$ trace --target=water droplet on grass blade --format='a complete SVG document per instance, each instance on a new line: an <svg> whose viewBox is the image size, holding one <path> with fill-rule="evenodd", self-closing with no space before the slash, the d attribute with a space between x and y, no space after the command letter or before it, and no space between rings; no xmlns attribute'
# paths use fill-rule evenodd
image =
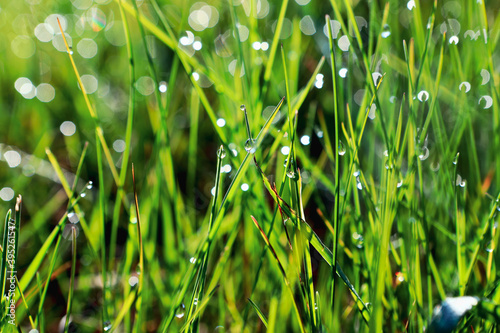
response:
<svg viewBox="0 0 500 333"><path fill-rule="evenodd" d="M222 145L221 145L218 150L217 155L220 159L224 159L226 155L226 153Z"/></svg>
<svg viewBox="0 0 500 333"><path fill-rule="evenodd" d="M191 264L195 264L196 260L196 258L192 257L191 257L189 261L190 261Z"/></svg>
<svg viewBox="0 0 500 333"><path fill-rule="evenodd" d="M256 149L255 144L256 146L256 140L252 139L247 139L245 143L245 147L244 147L246 151L252 154L255 153Z"/></svg>
<svg viewBox="0 0 500 333"><path fill-rule="evenodd" d="M111 330L112 326L110 321L109 320L105 322L104 321L103 327L104 325L104 331L106 331L106 332Z"/></svg>
<svg viewBox="0 0 500 333"><path fill-rule="evenodd" d="M178 308L176 312L176 318L180 319L184 317L185 313L185 307L184 303L181 303L181 304Z"/></svg>
<svg viewBox="0 0 500 333"><path fill-rule="evenodd" d="M490 253L494 251L494 243L493 241L489 241L486 245L485 250Z"/></svg>
<svg viewBox="0 0 500 333"><path fill-rule="evenodd" d="M198 303L198 298L194 298L193 303L195 305L199 304Z"/></svg>
<svg viewBox="0 0 500 333"><path fill-rule="evenodd" d="M421 152L418 157L422 161L426 160L429 156L429 150L428 148L424 146L421 151Z"/></svg>
<svg viewBox="0 0 500 333"><path fill-rule="evenodd" d="M403 179L401 179L397 184L397 188L400 188L403 184Z"/></svg>
<svg viewBox="0 0 500 333"><path fill-rule="evenodd" d="M240 110L246 112L246 107L243 103L241 106L240 104Z"/></svg>
<svg viewBox="0 0 500 333"><path fill-rule="evenodd" d="M346 149L343 143L339 139L338 150L338 154L341 156L345 155L346 151Z"/></svg>
<svg viewBox="0 0 500 333"><path fill-rule="evenodd" d="M391 34L391 30L389 25L387 24L385 24L383 28L383 31L381 33L381 37L384 38L388 38Z"/></svg>
<svg viewBox="0 0 500 333"><path fill-rule="evenodd" d="M291 170L287 172L287 177L289 177L290 179L297 180L298 178L298 174L293 170Z"/></svg>
<svg viewBox="0 0 500 333"><path fill-rule="evenodd" d="M454 165L457 165L459 157L459 153L460 154L458 151L455 157L452 162Z"/></svg>

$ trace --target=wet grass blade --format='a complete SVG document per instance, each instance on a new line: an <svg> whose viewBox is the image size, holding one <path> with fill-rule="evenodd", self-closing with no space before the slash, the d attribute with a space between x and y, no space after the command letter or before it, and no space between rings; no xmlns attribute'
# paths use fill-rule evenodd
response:
<svg viewBox="0 0 500 333"><path fill-rule="evenodd" d="M234 176L223 199L212 228L208 235L200 245L194 256L195 258L199 258L203 257L209 247L209 243L213 240L220 226L224 214L234 197L241 181L252 159L252 155L249 151L245 157ZM197 260L194 265L190 265L176 293L175 300L168 315L163 322L161 331L166 333L175 315L175 311L179 308L186 293L187 289L200 265L201 260ZM282 98L262 128L255 140L255 149L258 150L274 119L283 104L284 98Z"/></svg>
<svg viewBox="0 0 500 333"><path fill-rule="evenodd" d="M260 226L256 219L252 215L251 217L255 225L258 229L262 237L271 251L272 254L276 261L276 262L284 280L286 288L287 288L293 301L294 308L296 312L297 318L301 332L305 332L305 328L301 318L299 309L295 300L294 293L292 289L289 281L287 277L284 269L274 249L262 228Z"/></svg>

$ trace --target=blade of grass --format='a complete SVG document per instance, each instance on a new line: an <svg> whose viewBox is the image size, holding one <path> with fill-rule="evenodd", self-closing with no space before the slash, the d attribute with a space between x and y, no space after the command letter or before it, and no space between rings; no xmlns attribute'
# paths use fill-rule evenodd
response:
<svg viewBox="0 0 500 333"><path fill-rule="evenodd" d="M256 219L252 215L251 217L255 225L258 229L262 237L266 243L274 257L284 280L286 288L290 292L290 296L296 312L297 318L301 332L305 333L305 328L296 302L294 297L294 293L292 289L289 281L287 277L284 269L274 249L262 228L260 226Z"/></svg>
<svg viewBox="0 0 500 333"><path fill-rule="evenodd" d="M197 258L202 258L208 247L208 243L212 241L220 226L224 214L234 197L236 193L237 188L250 164L252 154L248 152L234 176L222 201L211 231L201 243L194 257ZM190 265L182 281L177 290L174 303L172 305L169 315L164 320L161 331L166 333L175 315L176 310L180 306L185 295L188 287L194 277L195 273L200 266L201 260L197 260L194 265ZM257 150L260 146L272 123L283 103L284 98L282 98L256 138L254 147Z"/></svg>
<svg viewBox="0 0 500 333"><path fill-rule="evenodd" d="M262 312L256 303L249 298L248 297L248 301L250 304L254 309L259 317L266 328L268 328L268 322L266 317Z"/></svg>
<svg viewBox="0 0 500 333"><path fill-rule="evenodd" d="M71 269L70 282L68 296L64 330L65 333L68 332L70 320L73 301L74 285L75 281L76 259L77 244L76 243L76 229L73 225L72 230L72 262Z"/></svg>
<svg viewBox="0 0 500 333"><path fill-rule="evenodd" d="M141 223L139 207L137 192L136 188L135 173L134 166L132 163L132 174L134 193L134 200L136 209L137 223L138 246L139 250L139 279L137 291L136 312L136 322L134 327L136 332L140 332L139 327L140 322L137 319L141 312L142 300L142 293L144 281L144 276L146 272L144 265L144 249L142 236L141 229Z"/></svg>

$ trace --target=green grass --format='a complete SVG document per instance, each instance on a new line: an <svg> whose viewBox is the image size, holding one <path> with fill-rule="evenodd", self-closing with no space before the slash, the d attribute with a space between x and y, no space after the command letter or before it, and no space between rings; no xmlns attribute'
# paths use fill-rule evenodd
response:
<svg viewBox="0 0 500 333"><path fill-rule="evenodd" d="M102 0L66 2L7 2L1 6L0 111L0 202L6 217L3 231L0 280L8 291L9 263L7 248L9 221L15 221L16 327L8 323L9 300L3 296L0 305L0 331L77 332L422 332L430 324L434 308L447 297L476 296L482 300L458 325L457 331L488 332L498 328L500 263L498 220L500 205L499 5L494 1L412 1L340 1L236 1L159 1Z"/></svg>

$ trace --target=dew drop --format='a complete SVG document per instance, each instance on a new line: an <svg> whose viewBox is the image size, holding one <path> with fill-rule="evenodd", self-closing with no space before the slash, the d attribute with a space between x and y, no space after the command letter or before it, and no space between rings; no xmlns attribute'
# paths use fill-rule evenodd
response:
<svg viewBox="0 0 500 333"><path fill-rule="evenodd" d="M381 37L384 38L388 38L391 34L391 30L389 25L387 24L385 24L383 28L383 30L381 34Z"/></svg>
<svg viewBox="0 0 500 333"><path fill-rule="evenodd" d="M408 0L407 7L410 11L415 7L415 2L414 0L410 0L409 2Z"/></svg>
<svg viewBox="0 0 500 333"><path fill-rule="evenodd" d="M427 101L429 97L429 93L427 91L423 90L419 92L417 96L420 101L423 102Z"/></svg>
<svg viewBox="0 0 500 333"><path fill-rule="evenodd" d="M358 190L362 190L363 188L362 184L359 180L358 178L357 182L357 186Z"/></svg>
<svg viewBox="0 0 500 333"><path fill-rule="evenodd" d="M352 235L353 238L355 242L356 247L361 248L363 247L364 239L362 235L356 232L355 231Z"/></svg>
<svg viewBox="0 0 500 333"><path fill-rule="evenodd" d="M424 146L421 151L421 152L418 157L422 161L426 160L429 156L429 149L425 146Z"/></svg>
<svg viewBox="0 0 500 333"><path fill-rule="evenodd" d="M400 188L403 184L403 179L399 180L399 182L397 184L397 188Z"/></svg>
<svg viewBox="0 0 500 333"><path fill-rule="evenodd" d="M291 170L287 172L287 177L289 177L290 179L297 180L298 178L298 174L293 170Z"/></svg>
<svg viewBox="0 0 500 333"><path fill-rule="evenodd" d="M222 144L218 150L217 154L218 158L223 159L226 157L226 153L223 147L223 146Z"/></svg>
<svg viewBox="0 0 500 333"><path fill-rule="evenodd" d="M494 243L495 242L491 241L487 243L485 250L490 253L494 251L495 245L494 247Z"/></svg>
<svg viewBox="0 0 500 333"><path fill-rule="evenodd" d="M459 90L462 91L464 87L465 89L465 93L469 92L471 88L471 84L469 82L465 81L463 82L459 85Z"/></svg>
<svg viewBox="0 0 500 333"><path fill-rule="evenodd" d="M245 147L244 147L246 151L252 154L255 153L256 149L255 144L256 146L256 140L254 139L247 139L245 143Z"/></svg>
<svg viewBox="0 0 500 333"><path fill-rule="evenodd" d="M110 321L109 320L105 322L104 321L103 327L104 325L104 331L106 331L106 332L111 330L112 326Z"/></svg>
<svg viewBox="0 0 500 333"><path fill-rule="evenodd" d="M246 112L246 107L243 103L240 107L240 110Z"/></svg>
<svg viewBox="0 0 500 333"><path fill-rule="evenodd" d="M338 153L340 156L344 156L346 152L346 149L343 143L339 139L338 149Z"/></svg>
<svg viewBox="0 0 500 333"><path fill-rule="evenodd" d="M91 181L90 180L87 184L86 188L90 190L91 189L93 188L93 182Z"/></svg>
<svg viewBox="0 0 500 333"><path fill-rule="evenodd" d="M452 162L454 165L457 165L459 157L459 153L458 151L455 157Z"/></svg>
<svg viewBox="0 0 500 333"><path fill-rule="evenodd" d="M360 173L360 172L361 171L357 170L353 172L353 176L355 177L359 177Z"/></svg>
<svg viewBox="0 0 500 333"><path fill-rule="evenodd" d="M84 192L80 194L80 197L84 198L85 196L86 198L86 193Z"/></svg>
<svg viewBox="0 0 500 333"><path fill-rule="evenodd" d="M184 317L185 313L185 307L184 303L181 303L181 304L177 310L176 314L176 318L180 319Z"/></svg>
<svg viewBox="0 0 500 333"><path fill-rule="evenodd" d="M194 298L193 303L193 305L198 305L198 298Z"/></svg>
<svg viewBox="0 0 500 333"><path fill-rule="evenodd" d="M225 332L225 328L223 326L219 325L220 326L215 327L214 332L216 332L220 333Z"/></svg>
<svg viewBox="0 0 500 333"><path fill-rule="evenodd" d="M196 258L192 257L191 257L189 261L190 261L191 264L195 264L196 260Z"/></svg>

